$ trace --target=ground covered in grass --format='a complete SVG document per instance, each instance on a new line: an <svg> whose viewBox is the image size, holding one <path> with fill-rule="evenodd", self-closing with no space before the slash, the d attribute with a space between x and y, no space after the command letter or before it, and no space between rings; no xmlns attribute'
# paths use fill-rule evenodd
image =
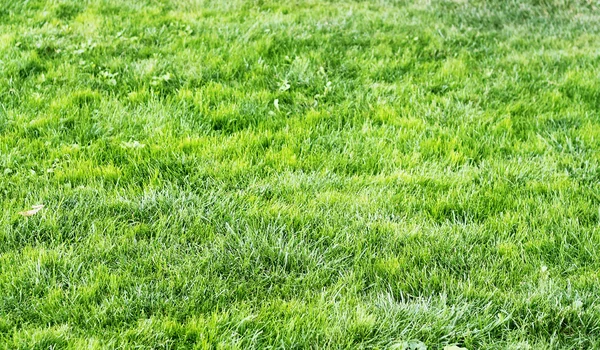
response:
<svg viewBox="0 0 600 350"><path fill-rule="evenodd" d="M592 0L454 1L316 1L102 0L98 1L4 0L0 12L0 349L156 348L442 348L450 344L471 349L600 348L600 167L600 4ZM39 203L46 207L28 218L17 214Z"/></svg>

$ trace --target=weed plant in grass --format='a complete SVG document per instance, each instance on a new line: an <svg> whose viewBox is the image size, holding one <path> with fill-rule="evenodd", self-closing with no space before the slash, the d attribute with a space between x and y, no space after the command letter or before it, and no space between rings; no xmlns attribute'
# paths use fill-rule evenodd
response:
<svg viewBox="0 0 600 350"><path fill-rule="evenodd" d="M474 349L591 349L600 347L600 231L600 11L598 1L572 0L357 1L63 0L3 0L0 15L0 349L207 348L394 348L459 346ZM40 204L45 207L27 217L18 214Z"/></svg>

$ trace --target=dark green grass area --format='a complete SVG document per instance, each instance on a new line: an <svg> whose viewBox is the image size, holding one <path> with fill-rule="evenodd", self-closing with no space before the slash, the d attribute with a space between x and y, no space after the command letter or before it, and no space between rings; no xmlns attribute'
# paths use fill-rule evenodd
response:
<svg viewBox="0 0 600 350"><path fill-rule="evenodd" d="M600 348L600 3L594 0L450 1L310 1L108 0L90 1L3 0L0 11L0 349L256 348L439 349L452 345L473 349L589 349ZM17 213L43 203L45 208L29 218Z"/></svg>

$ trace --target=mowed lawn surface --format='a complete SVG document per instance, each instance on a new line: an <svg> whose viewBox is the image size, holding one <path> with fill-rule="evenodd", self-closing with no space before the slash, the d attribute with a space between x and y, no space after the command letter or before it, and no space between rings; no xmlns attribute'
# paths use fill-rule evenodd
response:
<svg viewBox="0 0 600 350"><path fill-rule="evenodd" d="M600 4L593 0L451 1L311 1L121 0L77 1L3 0L0 13L0 349L207 348L317 348L440 349L450 344L473 349L600 348L600 116ZM40 203L46 207L28 218L17 214Z"/></svg>

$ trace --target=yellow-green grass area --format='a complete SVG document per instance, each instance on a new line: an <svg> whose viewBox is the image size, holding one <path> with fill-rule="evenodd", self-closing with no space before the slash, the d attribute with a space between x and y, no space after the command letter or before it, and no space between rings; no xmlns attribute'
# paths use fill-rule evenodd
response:
<svg viewBox="0 0 600 350"><path fill-rule="evenodd" d="M0 349L441 349L452 346L475 349L600 349L600 2L593 0L404 0L258 0L254 1L186 0L2 0L0 12ZM40 204L46 207L29 216L18 214Z"/></svg>

